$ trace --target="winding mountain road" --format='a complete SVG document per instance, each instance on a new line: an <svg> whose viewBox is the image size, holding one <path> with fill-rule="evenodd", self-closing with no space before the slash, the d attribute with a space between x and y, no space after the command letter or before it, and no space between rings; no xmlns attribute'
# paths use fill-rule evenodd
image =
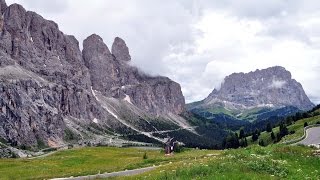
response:
<svg viewBox="0 0 320 180"><path fill-rule="evenodd" d="M310 145L313 144L320 144L320 127L312 127L314 128L307 129L306 132L306 138L296 144Z"/></svg>

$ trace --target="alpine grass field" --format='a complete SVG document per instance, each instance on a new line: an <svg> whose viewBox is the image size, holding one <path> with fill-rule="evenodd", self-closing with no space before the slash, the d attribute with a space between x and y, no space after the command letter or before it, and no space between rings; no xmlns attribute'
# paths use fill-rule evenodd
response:
<svg viewBox="0 0 320 180"><path fill-rule="evenodd" d="M253 145L249 147L241 149L216 151L218 150L198 150L188 149L183 152L174 154L173 156L164 156L164 152L157 150L144 150L132 148L114 148L108 147L88 148L60 151L50 156L36 159L4 159L0 160L0 169L1 179L45 179L57 177L65 177L87 175L126 170L156 165L161 165L154 170L136 176L124 177L117 177L112 179L283 179L320 179L320 173L318 169L320 166L320 158L313 155L314 149L302 146L274 145L263 147L257 145ZM147 156L145 158L145 151Z"/></svg>
<svg viewBox="0 0 320 180"><path fill-rule="evenodd" d="M320 179L320 173L318 169L320 166L320 158L312 155L313 148L298 146L272 145L267 147L262 147L255 145L243 149L229 150L221 151L221 154L217 156L209 156L197 159L187 159L164 166L157 169L137 176L127 177L119 177L113 179L195 179L276 179Z"/></svg>
<svg viewBox="0 0 320 180"><path fill-rule="evenodd" d="M46 157L41 157L34 159L28 159L24 158L16 159L0 159L0 179L6 179L10 180L15 179L45 179L61 177L79 176L118 171L127 170L156 165L173 163L174 162L179 162L185 159L191 158L192 159L198 159L210 153L217 152L215 151L189 150L185 152L176 154L170 157L164 156L164 152L159 150L146 150L135 148L125 148L103 147L86 147L86 148L58 151L53 154Z"/></svg>

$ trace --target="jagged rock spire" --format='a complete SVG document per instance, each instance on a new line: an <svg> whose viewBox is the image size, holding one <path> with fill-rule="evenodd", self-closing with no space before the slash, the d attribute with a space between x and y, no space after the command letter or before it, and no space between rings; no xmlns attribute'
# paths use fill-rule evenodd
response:
<svg viewBox="0 0 320 180"><path fill-rule="evenodd" d="M7 7L7 5L5 1L6 0L0 0L0 11L1 15L2 15Z"/></svg>
<svg viewBox="0 0 320 180"><path fill-rule="evenodd" d="M104 43L102 38L98 35L96 34L92 34L83 41L83 49L85 50L89 50L94 52L95 53L102 53L111 54L110 50L109 49L105 43Z"/></svg>
<svg viewBox="0 0 320 180"><path fill-rule="evenodd" d="M129 53L129 50L124 40L118 37L116 37L112 46L112 53L116 58L117 60L122 61L130 61L131 59L131 57Z"/></svg>

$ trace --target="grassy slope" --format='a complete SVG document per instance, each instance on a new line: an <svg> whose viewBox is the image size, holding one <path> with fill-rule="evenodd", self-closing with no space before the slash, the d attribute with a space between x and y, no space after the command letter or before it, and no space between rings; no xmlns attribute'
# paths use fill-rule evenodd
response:
<svg viewBox="0 0 320 180"><path fill-rule="evenodd" d="M241 112L234 112L223 107L216 107L212 108L204 109L204 111L207 111L213 114L225 114L238 119L243 120L247 118L256 117L258 112L264 108L255 108L246 110L242 112L240 116L236 116Z"/></svg>
<svg viewBox="0 0 320 180"><path fill-rule="evenodd" d="M206 108L207 111L212 113L215 114L220 114L221 113L229 115L233 117L234 115L235 114L231 111L226 109L227 108L219 107L215 107L217 108L207 109Z"/></svg>
<svg viewBox="0 0 320 180"><path fill-rule="evenodd" d="M240 117L237 118L241 119L253 119L257 117L259 111L263 110L265 108L253 108L248 110L247 110L242 113Z"/></svg>
<svg viewBox="0 0 320 180"><path fill-rule="evenodd" d="M314 117L308 118L301 120L294 124L288 127L288 130L291 131L295 131L295 133L290 135L288 135L283 138L282 138L281 142L289 141L290 140L294 140L303 136L304 132L304 123L307 122L309 126L310 125L313 125L320 121L320 116L316 116Z"/></svg>
<svg viewBox="0 0 320 180"><path fill-rule="evenodd" d="M304 123L306 122L310 125L316 124L316 122L320 121L320 116L317 116L313 117L300 120L291 125L287 127L289 131L295 131L295 133L293 134L288 135L282 138L283 139L279 142L283 142L296 139L302 137L304 133ZM272 140L269 132L263 131L265 132L262 132L259 138L260 139L264 139L262 140L266 143L264 144L270 144L273 142ZM251 141L251 136L247 138L248 140L248 144L256 144L260 141L252 142ZM272 129L275 135L279 132L279 127L276 127Z"/></svg>
<svg viewBox="0 0 320 180"><path fill-rule="evenodd" d="M312 155L313 149L307 147L297 146L274 145L266 147L262 147L254 145L244 149L228 150L221 151L213 150L190 150L170 156L164 156L162 152L158 151L147 151L139 149L129 148L111 148L107 147L89 148L61 151L47 157L32 160L24 159L0 159L0 179L44 179L56 177L64 177L85 175L124 170L161 164L161 166L154 170L137 176L114 178L115 179L277 179L281 178L294 179L304 179L308 177L312 179L320 179L320 173L318 169L320 166L320 158ZM147 152L148 159L142 159L144 152Z"/></svg>
<svg viewBox="0 0 320 180"><path fill-rule="evenodd" d="M37 159L0 159L0 179L45 179L57 177L65 177L85 175L109 172L119 171L127 169L132 169L160 164L179 161L186 158L194 158L202 156L209 152L205 151L198 151L195 153L191 150L176 155L172 157L165 157L163 153L158 150L146 150L131 148L122 148L100 147L92 147L90 148L86 148L70 150L60 151L50 156ZM144 152L147 152L148 159L143 159Z"/></svg>
<svg viewBox="0 0 320 180"><path fill-rule="evenodd" d="M173 163L159 168L150 172L135 176L129 177L113 178L116 179L197 179L277 179L320 179L320 172L318 169L320 165L320 158L312 155L312 149L300 146L293 146L275 145L267 147L260 147L255 145L244 149L230 150L223 151L222 155L209 157L198 159L188 159L184 161Z"/></svg>
<svg viewBox="0 0 320 180"><path fill-rule="evenodd" d="M260 115L266 112L271 112L272 110L273 109L265 108L258 108L260 107L245 110L241 112L239 111L235 111L229 110L223 107L213 107L215 108L211 108L203 109L204 113L206 111L211 113L214 114L225 114L230 116L231 117L235 118L239 120L246 120L250 122L252 122L256 120L258 115Z"/></svg>

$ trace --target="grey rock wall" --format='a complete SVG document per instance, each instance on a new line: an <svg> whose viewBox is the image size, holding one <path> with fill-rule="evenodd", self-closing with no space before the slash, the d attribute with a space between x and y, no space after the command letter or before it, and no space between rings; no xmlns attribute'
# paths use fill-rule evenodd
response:
<svg viewBox="0 0 320 180"><path fill-rule="evenodd" d="M138 69L128 64L131 59L128 48L123 40L117 37L112 46L112 53L99 35L93 34L84 40L82 53L79 47L79 43L74 36L63 34L55 22L47 20L34 12L26 11L21 5L13 4L8 7L4 0L0 0L0 12L4 17L0 16L0 136L12 145L19 146L24 145L35 146L41 142L50 146L57 146L64 141L66 126L66 119L77 119L82 124L89 125L95 119L99 119L101 124L96 125L102 128L110 128L115 130L125 125L118 121L116 116L107 111L94 95L92 91L99 91L107 98L113 98L121 102L126 101L150 116L160 116L167 113L179 114L184 111L184 99L179 85L168 78L162 77L150 77L138 71Z"/></svg>
<svg viewBox="0 0 320 180"><path fill-rule="evenodd" d="M309 99L305 93L301 84L292 78L291 73L282 67L277 66L248 73L235 73L227 76L221 86L220 90L213 90L211 94L203 101L204 105L208 105L216 103L223 103L228 106L232 106L235 108L266 107L274 107L293 106L303 110L310 110L314 105Z"/></svg>

